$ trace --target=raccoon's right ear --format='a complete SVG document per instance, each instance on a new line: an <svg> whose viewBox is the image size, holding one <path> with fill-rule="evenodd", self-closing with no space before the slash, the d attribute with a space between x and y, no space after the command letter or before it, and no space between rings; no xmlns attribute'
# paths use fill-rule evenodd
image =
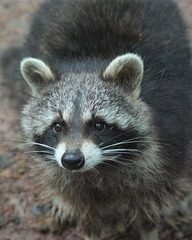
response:
<svg viewBox="0 0 192 240"><path fill-rule="evenodd" d="M113 81L115 84L120 85L125 89L125 91L129 93L134 99L138 99L140 95L141 88L141 84L143 77L143 62L140 56L136 54L128 53L123 55L122 55L115 58L108 66L104 71L103 73L103 77L105 81Z"/></svg>
<svg viewBox="0 0 192 240"><path fill-rule="evenodd" d="M25 58L21 61L20 66L20 68L22 75L29 85L34 95L37 95L39 91L43 90L42 89L45 85L46 84L52 81L54 81L54 76L50 68L42 61L38 59L29 57L30 58Z"/></svg>

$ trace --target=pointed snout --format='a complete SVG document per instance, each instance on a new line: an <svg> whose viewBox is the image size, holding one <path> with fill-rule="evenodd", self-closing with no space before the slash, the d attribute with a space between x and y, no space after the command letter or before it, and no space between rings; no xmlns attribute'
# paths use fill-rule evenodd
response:
<svg viewBox="0 0 192 240"><path fill-rule="evenodd" d="M79 150L81 149L69 149L71 150L66 150L66 151L63 155L61 159L61 162L63 166L64 167L69 170L77 170L83 167L85 163L85 159L83 153Z"/></svg>

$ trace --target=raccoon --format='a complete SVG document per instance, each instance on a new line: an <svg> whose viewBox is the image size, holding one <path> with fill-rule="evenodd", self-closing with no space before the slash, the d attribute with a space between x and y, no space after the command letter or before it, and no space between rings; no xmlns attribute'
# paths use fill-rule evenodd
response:
<svg viewBox="0 0 192 240"><path fill-rule="evenodd" d="M84 234L86 239L96 240L100 239L102 228L111 228L118 230L118 226L135 226L142 240L158 240L158 226L161 219L169 215L176 209L183 192L183 185L186 170L189 166L187 151L190 142L191 104L191 78L192 74L190 50L184 23L174 2L169 0L48 0L41 7L35 16L24 47L26 54L20 65L22 76L31 88L31 97L22 112L21 123L27 143L32 152L39 178L53 203L52 213L60 222L75 221L78 227Z"/></svg>

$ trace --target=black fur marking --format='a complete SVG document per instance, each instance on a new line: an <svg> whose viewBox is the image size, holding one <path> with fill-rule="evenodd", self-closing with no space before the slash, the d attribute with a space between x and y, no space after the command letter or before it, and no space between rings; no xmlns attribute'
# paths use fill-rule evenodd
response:
<svg viewBox="0 0 192 240"><path fill-rule="evenodd" d="M101 118L96 118L94 119L89 121L86 126L84 132L85 130L84 134L88 137L91 136L91 138L95 143L97 145L102 149L109 150L113 150L124 149L125 151L130 150L135 150L133 149L140 151L144 150L149 145L144 142L144 138L145 137L140 134L139 134L137 129L129 129L129 128L125 130L120 129L116 124L108 124ZM116 155L120 156L119 155L126 160L130 157L131 157L131 159L135 158L135 156L132 151L125 153L127 154L118 154L114 152L103 154L107 156ZM105 128L101 131L97 131L95 128L95 123L103 123L105 124Z"/></svg>
<svg viewBox="0 0 192 240"><path fill-rule="evenodd" d="M33 139L34 143L38 143L32 147L37 151L39 151L40 152L36 154L45 155L50 155L48 154L43 152L45 151L50 152L51 156L54 152L54 150L52 148L55 148L56 146L60 141L63 137L64 135L68 133L68 128L65 122L59 118L60 119L56 119L53 124L46 129L42 135L35 135ZM53 126L56 123L60 123L60 124L62 127L61 131L57 132L54 131ZM46 146L41 146L44 145ZM46 147L47 145L48 147ZM39 144L41 145L38 145Z"/></svg>

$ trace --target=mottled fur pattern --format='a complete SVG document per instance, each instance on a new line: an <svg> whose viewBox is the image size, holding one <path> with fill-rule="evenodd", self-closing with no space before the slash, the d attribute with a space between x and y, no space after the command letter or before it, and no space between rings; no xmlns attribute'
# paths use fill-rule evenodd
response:
<svg viewBox="0 0 192 240"><path fill-rule="evenodd" d="M40 9L35 17L25 45L26 58L21 62L21 73L31 88L32 96L22 112L22 125L27 142L32 150L42 184L50 197L54 199L54 204L52 212L59 221L75 221L80 230L85 233L86 239L99 239L103 227L123 225L127 227L134 222L140 233L142 240L158 240L157 226L161 218L171 213L178 204L187 167L187 149L190 139L189 128L191 120L191 80L192 72L190 62L190 51L184 25L177 8L171 0L57 0L48 0Z"/></svg>

